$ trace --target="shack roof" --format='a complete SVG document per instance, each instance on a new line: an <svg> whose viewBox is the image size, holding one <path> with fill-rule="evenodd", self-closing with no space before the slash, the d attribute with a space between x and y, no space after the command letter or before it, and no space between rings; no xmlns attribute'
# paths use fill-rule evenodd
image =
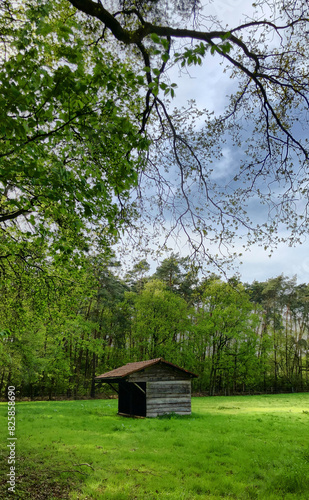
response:
<svg viewBox="0 0 309 500"><path fill-rule="evenodd" d="M96 381L101 381L103 382L120 380L131 374L145 369L149 367L160 363L171 367L183 372L192 377L197 377L197 375L176 365L166 361L162 358L153 359L144 361L128 363L123 366L110 371L96 377L95 378Z"/></svg>

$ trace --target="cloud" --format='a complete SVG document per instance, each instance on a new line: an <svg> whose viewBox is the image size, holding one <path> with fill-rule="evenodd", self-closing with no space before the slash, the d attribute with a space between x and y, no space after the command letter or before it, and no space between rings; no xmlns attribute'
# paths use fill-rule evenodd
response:
<svg viewBox="0 0 309 500"><path fill-rule="evenodd" d="M247 105L252 107L252 115L248 115L238 146L230 139L224 137L225 142L220 143L222 157L216 160L215 154L211 159L213 164L206 155L205 168L214 168L209 177L210 187L212 183L219 185L219 195L215 199L222 207L225 201L225 195L244 187L243 181L250 185L250 177L258 173L261 165L258 161L265 150L262 139L262 131L254 131L254 120L260 110L254 110L255 103L250 101ZM176 97L170 104L177 107L186 106L189 99L194 99L199 109L207 109L220 114L229 102L227 95L238 90L238 81L230 78L230 72L224 72L225 66L220 64L221 60L218 54L212 56L208 53L201 66L190 66L187 72L181 71L176 65L169 71L170 80L177 83ZM251 282L255 279L263 281L283 273L287 276L297 275L300 282L309 282L309 261L307 243L293 247L282 243L275 249L271 258L268 257L270 251L257 245L252 245L250 250L244 251L241 242L234 240L235 250L243 253L241 266L239 260L235 262L236 268L229 273L239 271L243 281ZM255 224L261 224L268 220L269 208L268 204L262 205L257 192L267 195L271 189L280 211L280 203L284 185L277 180L273 183L273 178L262 173L256 176L256 183L250 193L243 193L239 200ZM245 16L251 16L254 10L252 3L245 0L214 0L205 4L204 15L218 16L224 26L234 27L245 21ZM201 216L211 224L211 220L207 216L207 206L205 193L197 184L188 184L188 200L201 208ZM253 147L261 138L261 149L256 151L257 156L256 165L252 167L251 171L245 170L241 178L233 180L240 164L248 159L253 150L247 151L246 138L252 138ZM173 222L171 204L177 188L175 171L171 161L171 169L167 177L169 183L170 205L166 204L164 212L165 219L162 223L168 231ZM191 254L187 243L188 235L179 232L178 240L169 239L169 246L183 255ZM176 214L181 213L185 204L177 198L176 203ZM277 167L272 156L266 166L270 170ZM210 250L214 255L219 252L218 246L210 244ZM197 129L205 122L205 115L196 122ZM279 232L279 236L288 236L288 233ZM163 229L158 241L163 240ZM307 131L301 131L305 138ZM156 208L152 207L155 213Z"/></svg>
<svg viewBox="0 0 309 500"><path fill-rule="evenodd" d="M276 277L282 274L291 278L296 275L298 283L309 283L309 260L308 243L301 244L294 247L290 247L280 243L269 258L269 252L258 245L254 245L244 252L241 258L242 264L240 264L240 259L237 259L235 263L238 267L238 271L242 281L250 283L255 280L260 281L266 281L272 277ZM240 246L237 248L240 250Z"/></svg>
<svg viewBox="0 0 309 500"><path fill-rule="evenodd" d="M235 22L239 22L242 17L242 20L245 14L249 15L253 12L252 2L248 2L248 0L214 0L209 2L204 8L204 15L216 15L220 19L222 19L225 23L233 26Z"/></svg>

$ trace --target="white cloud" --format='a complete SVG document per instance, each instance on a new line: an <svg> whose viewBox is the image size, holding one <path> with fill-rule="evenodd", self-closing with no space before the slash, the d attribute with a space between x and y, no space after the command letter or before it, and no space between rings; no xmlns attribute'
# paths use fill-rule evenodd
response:
<svg viewBox="0 0 309 500"><path fill-rule="evenodd" d="M255 280L260 281L265 281L272 277L276 277L282 274L291 278L296 275L298 283L309 283L309 259L308 244L305 244L292 247L282 244L278 245L277 249L275 249L271 257L269 257L269 251L265 250L257 245L253 245L250 249L244 252L242 258L242 264L240 264L238 270L242 281L250 283Z"/></svg>
<svg viewBox="0 0 309 500"><path fill-rule="evenodd" d="M224 66L220 64L220 58L218 54L212 56L208 53L201 66L190 67L187 73L179 71L178 67L173 67L169 73L171 81L177 83L176 98L172 100L172 105L177 107L186 106L188 100L194 99L199 109L207 109L221 114L228 101L227 95L237 90L237 83L229 78L229 74L224 72ZM263 281L281 274L290 277L297 275L299 283L309 282L309 255L307 242L294 248L282 243L274 251L270 259L268 251L256 245L252 245L249 250L244 251L241 244L236 241L234 251L243 252L242 263L235 261L235 268L227 272L229 277L238 271L243 282ZM254 9L248 0L209 0L205 6L204 15L213 16L217 15L223 26L234 27L245 21L245 17L253 14ZM223 157L214 164L214 171L211 177L212 180L224 183L228 176L233 174L233 167L240 162L243 151L225 145L222 150ZM267 206L262 206L257 198L253 198L245 200L250 215L254 222L262 224L267 218ZM190 254L185 234L180 234L177 242L170 238L169 245L175 252L179 252L182 256ZM209 250L215 255L219 251L216 246L212 245ZM267 189L268 184L263 185L264 180L262 178L258 187ZM152 270L154 270L158 262L152 265ZM238 186L231 183L230 189ZM158 243L163 243L163 234ZM165 226L170 224L168 217ZM144 246L153 244L147 241ZM167 255L162 255L160 261ZM198 121L198 126L202 124Z"/></svg>

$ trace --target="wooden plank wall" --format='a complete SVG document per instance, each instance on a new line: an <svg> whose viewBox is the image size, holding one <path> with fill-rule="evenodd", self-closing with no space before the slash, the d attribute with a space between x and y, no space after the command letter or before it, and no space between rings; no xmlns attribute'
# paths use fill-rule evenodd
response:
<svg viewBox="0 0 309 500"><path fill-rule="evenodd" d="M146 387L146 417L154 417L168 413L174 413L182 415L191 415L191 379L187 380L172 380L148 381Z"/></svg>
<svg viewBox="0 0 309 500"><path fill-rule="evenodd" d="M172 367L164 365L157 364L134 373L127 377L128 382L146 382L146 417L154 417L168 413L174 413L182 415L191 415L191 380L190 375Z"/></svg>

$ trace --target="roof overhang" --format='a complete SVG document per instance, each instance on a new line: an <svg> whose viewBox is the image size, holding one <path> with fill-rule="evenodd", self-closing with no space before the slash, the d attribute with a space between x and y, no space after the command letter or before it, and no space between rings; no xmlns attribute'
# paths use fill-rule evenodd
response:
<svg viewBox="0 0 309 500"><path fill-rule="evenodd" d="M126 378L126 376L122 377L116 377L104 378L100 378L100 376L96 377L95 378L95 382L108 383L118 383L125 380Z"/></svg>
<svg viewBox="0 0 309 500"><path fill-rule="evenodd" d="M151 360L129 363L123 366L95 377L96 382L118 383L124 380L129 376L134 373L138 372L143 371L148 368L157 364L162 364L166 366L177 370L178 371L183 373L189 377L194 378L199 376L174 364L166 361L162 358L157 358Z"/></svg>

